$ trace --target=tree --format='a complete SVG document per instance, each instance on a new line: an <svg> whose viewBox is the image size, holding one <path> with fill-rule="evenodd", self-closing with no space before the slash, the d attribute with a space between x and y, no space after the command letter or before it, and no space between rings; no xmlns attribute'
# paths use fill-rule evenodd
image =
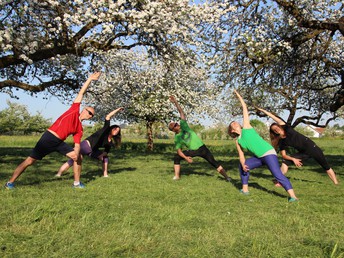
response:
<svg viewBox="0 0 344 258"><path fill-rule="evenodd" d="M93 56L99 52L126 50L134 49L139 46L145 47L151 55L158 55L166 59L181 59L186 61L191 57L186 49L194 51L202 45L213 40L201 34L199 25L215 23L225 10L217 5L205 4L189 4L189 0L164 1L156 0L120 0L116 1L100 0L23 0L7 1L1 0L0 5L0 91L15 97L15 89L22 89L31 94L44 91L64 99L70 97L79 86L79 81L84 81L88 71L93 70Z"/></svg>
<svg viewBox="0 0 344 258"><path fill-rule="evenodd" d="M253 1L235 1L230 3L236 6L236 13L227 20L223 21L222 27L228 30L228 36L222 41L223 47L218 55L221 59L218 63L219 79L231 87L237 87L246 99L249 106L258 105L276 112L289 111L287 122L295 126L301 123L310 124L323 127L339 116L343 109L344 103L344 22L343 10L344 6L342 1L315 1L310 0L292 1L279 0L271 1Z"/></svg>
<svg viewBox="0 0 344 258"><path fill-rule="evenodd" d="M10 134L8 135L22 134L26 135L34 133L40 133L45 131L49 126L51 122L49 119L46 119L39 113L33 116L30 115L25 105L21 105L17 103L13 103L7 100L7 104L9 107L1 111L0 112L0 134Z"/></svg>
<svg viewBox="0 0 344 258"><path fill-rule="evenodd" d="M117 118L138 122L143 120L146 124L148 144L147 146L149 150L153 150L153 133L152 129L154 123L165 121L175 118L175 110L168 99L170 95L175 95L183 106L186 113L191 120L193 112L199 114L214 111L213 106L206 103L215 99L219 88L210 81L208 73L203 69L195 65L185 64L178 62L171 62L165 63L155 58L150 58L146 52L122 51L109 51L95 61L95 65L99 64L104 71L104 76L100 78L101 87L92 87L89 89L90 93L87 99L88 103L95 106L100 119L110 110L121 106L125 107L125 112L119 114Z"/></svg>

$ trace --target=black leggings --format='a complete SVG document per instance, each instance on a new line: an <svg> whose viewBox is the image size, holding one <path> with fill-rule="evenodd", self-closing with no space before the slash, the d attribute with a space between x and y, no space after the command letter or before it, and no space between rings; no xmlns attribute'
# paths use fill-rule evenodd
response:
<svg viewBox="0 0 344 258"><path fill-rule="evenodd" d="M303 160L308 160L306 159L312 158L317 161L317 162L323 169L327 171L328 170L331 168L326 159L323 153L323 152L317 145L313 144L311 146L307 146L307 148L304 152L300 152L290 155L291 157ZM288 166L294 164L293 161L283 159L283 161L282 162Z"/></svg>
<svg viewBox="0 0 344 258"><path fill-rule="evenodd" d="M208 148L204 145L202 145L199 149L195 150L187 150L183 151L184 155L192 157L198 156L203 158L209 162L213 167L217 169L220 165L215 159L213 155ZM176 154L174 158L174 163L175 165L179 165L181 160L183 159L182 157L177 154Z"/></svg>

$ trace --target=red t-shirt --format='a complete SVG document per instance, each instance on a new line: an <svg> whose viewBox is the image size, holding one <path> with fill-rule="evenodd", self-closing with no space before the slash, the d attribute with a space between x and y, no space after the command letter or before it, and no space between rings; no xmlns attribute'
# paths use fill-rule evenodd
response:
<svg viewBox="0 0 344 258"><path fill-rule="evenodd" d="M73 103L71 107L64 113L50 126L49 130L53 131L54 132L59 136L61 140L65 140L68 136L72 134L74 139L74 143L80 143L83 133L82 123L81 122L79 118L80 114L79 111L80 107L80 103Z"/></svg>

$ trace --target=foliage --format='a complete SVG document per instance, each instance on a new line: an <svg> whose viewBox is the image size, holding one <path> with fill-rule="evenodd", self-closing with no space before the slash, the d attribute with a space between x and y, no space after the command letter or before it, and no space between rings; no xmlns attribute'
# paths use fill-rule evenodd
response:
<svg viewBox="0 0 344 258"><path fill-rule="evenodd" d="M38 113L35 115L30 115L27 109L27 106L7 101L8 108L0 111L0 134L13 135L22 135L22 134L26 135L34 133L42 133L48 128L51 123L50 119L45 119L42 115Z"/></svg>
<svg viewBox="0 0 344 258"><path fill-rule="evenodd" d="M295 126L301 123L325 126L343 112L344 98L344 29L343 2L338 0L324 1L313 0L293 1L276 0L272 1L255 1L231 1L232 9L236 11L227 20L223 20L222 27L228 30L228 36L223 39L216 63L220 80L231 87L239 88L239 92L246 98L249 108L257 105L278 113L288 112L287 122ZM235 116L240 113L235 106L236 102L232 102L231 110Z"/></svg>
<svg viewBox="0 0 344 258"><path fill-rule="evenodd" d="M239 195L240 179L237 169L238 162L233 141L206 141L207 145L233 178L233 184L225 182L207 162L195 157L193 165L182 164L182 178L177 182L173 180L173 141L156 141L156 151L148 155L145 151L145 140L127 139L123 140L127 148L110 153L109 178L101 178L101 164L87 157L83 161L82 180L86 185L86 190L76 191L71 188L73 179L72 172L59 179L54 178L56 170L66 160L59 154L53 154L30 167L18 180L15 191L0 190L0 225L0 257L229 257L344 257L344 226L342 222L344 191L343 187L334 187L325 173L314 161L306 164L302 169L291 168L287 175L300 199L299 203L287 203L287 195L283 189L273 187L271 175L266 168L256 169L250 173L250 196ZM25 158L30 148L20 136L20 143L12 141L14 137L1 137L0 141L9 147L0 146L0 181L4 183L10 177L12 170L21 159ZM322 141L317 142L338 174L339 181L343 182L342 156L344 140ZM31 142L31 137L25 137Z"/></svg>
<svg viewBox="0 0 344 258"><path fill-rule="evenodd" d="M84 81L88 71L93 70L92 59L94 54L111 50L130 50L140 46L145 47L150 54L172 60L180 59L186 62L192 57L199 47L215 40L201 33L201 25L211 28L224 12L222 5L210 4L189 4L189 0L165 1L146 0L116 1L90 0L85 1L77 0L46 0L42 1L30 0L9 1L0 0L0 91L15 96L13 89L20 88L32 93L45 90L64 99L69 97L71 93L79 87L80 81Z"/></svg>
<svg viewBox="0 0 344 258"><path fill-rule="evenodd" d="M163 62L155 58L149 58L148 54L143 51L139 52L123 51L109 51L95 60L95 65L102 69L104 73L99 84L95 87L90 88L88 97L86 101L90 104L97 107L97 112L102 117L111 110L120 107L125 107L125 112L121 112L117 117L131 122L144 121L147 129L148 145L152 144L150 137L153 133L152 128L153 124L159 122L167 122L177 117L175 107L172 107L168 97L172 95L176 96L191 121L193 114L205 114L215 112L212 104L215 99L218 92L218 87L210 79L208 74L205 70L190 63L186 64L177 61L172 61L168 63Z"/></svg>

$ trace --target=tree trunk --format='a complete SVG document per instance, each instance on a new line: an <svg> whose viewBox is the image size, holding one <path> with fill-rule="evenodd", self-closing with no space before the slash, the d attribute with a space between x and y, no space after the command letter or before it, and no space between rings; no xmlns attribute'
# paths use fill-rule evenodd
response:
<svg viewBox="0 0 344 258"><path fill-rule="evenodd" d="M147 150L152 151L153 151L154 146L153 145L153 130L152 125L153 127L153 123L152 121L148 121L146 122L147 136Z"/></svg>

